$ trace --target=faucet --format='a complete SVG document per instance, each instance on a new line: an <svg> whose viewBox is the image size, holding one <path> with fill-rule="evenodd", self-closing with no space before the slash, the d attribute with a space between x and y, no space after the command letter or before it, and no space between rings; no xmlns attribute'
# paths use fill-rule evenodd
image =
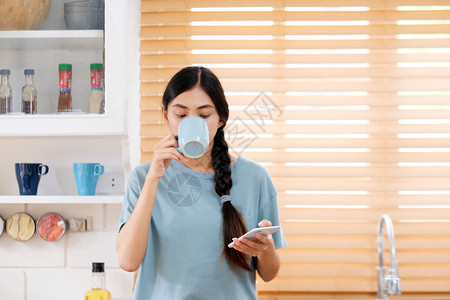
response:
<svg viewBox="0 0 450 300"><path fill-rule="evenodd" d="M378 248L379 265L376 269L378 274L378 287L377 300L388 300L388 295L393 296L401 294L401 288L400 279L398 276L398 267L396 258L396 254L393 225L391 219L388 214L383 214L380 219L378 226L378 235L377 240ZM384 262L383 258L384 254L383 235L383 223L385 223L387 231L390 247L390 254L391 252L389 273L390 274L386 275L386 269L384 266Z"/></svg>

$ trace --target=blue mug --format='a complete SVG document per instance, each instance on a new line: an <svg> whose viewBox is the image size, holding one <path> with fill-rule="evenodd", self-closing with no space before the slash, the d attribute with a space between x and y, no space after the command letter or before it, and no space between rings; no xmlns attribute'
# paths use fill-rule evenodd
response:
<svg viewBox="0 0 450 300"><path fill-rule="evenodd" d="M77 187L78 195L95 195L96 187L98 180L99 176L104 173L104 166L98 163L73 163L73 169L74 175Z"/></svg>
<svg viewBox="0 0 450 300"><path fill-rule="evenodd" d="M182 120L179 125L178 130L178 134L176 137L178 140L179 148L176 149L181 153L190 158L197 158L203 155L207 150L209 146L209 130L207 122L203 119L199 117L189 117Z"/></svg>
<svg viewBox="0 0 450 300"><path fill-rule="evenodd" d="M38 185L39 185L40 177L48 173L49 167L40 163L16 163L15 166L16 177L18 182L20 195L37 195Z"/></svg>

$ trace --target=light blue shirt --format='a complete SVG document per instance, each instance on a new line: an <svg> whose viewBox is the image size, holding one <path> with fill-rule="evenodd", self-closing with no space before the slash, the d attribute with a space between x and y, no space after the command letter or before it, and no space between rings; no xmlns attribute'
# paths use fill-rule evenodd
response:
<svg viewBox="0 0 450 300"><path fill-rule="evenodd" d="M190 169L173 159L159 183L151 221L147 248L136 283L133 299L137 300L152 299L187 300L256 299L255 274L241 269L234 270L222 253L223 249L221 202L214 188L213 173L200 173ZM231 166L233 185L231 191L232 203L243 217L249 230L258 226L258 222L264 219L271 221L273 225L280 225L278 211L276 190L266 169L252 161L241 156ZM134 169L129 180L120 218L120 227L128 220L139 198L150 165L148 161ZM281 230L273 234L276 248L286 247L286 243Z"/></svg>

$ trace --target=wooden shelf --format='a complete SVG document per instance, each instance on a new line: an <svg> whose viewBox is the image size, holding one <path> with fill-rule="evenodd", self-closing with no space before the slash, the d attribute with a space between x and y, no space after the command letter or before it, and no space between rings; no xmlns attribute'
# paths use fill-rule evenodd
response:
<svg viewBox="0 0 450 300"><path fill-rule="evenodd" d="M122 204L124 197L123 195L107 195L85 196L70 195L66 195L36 196L24 196L12 195L10 196L0 196L0 204Z"/></svg>
<svg viewBox="0 0 450 300"><path fill-rule="evenodd" d="M69 49L74 50L88 50L103 49L103 30L27 30L23 31L0 31L0 50L46 50L50 49L59 50L65 50Z"/></svg>

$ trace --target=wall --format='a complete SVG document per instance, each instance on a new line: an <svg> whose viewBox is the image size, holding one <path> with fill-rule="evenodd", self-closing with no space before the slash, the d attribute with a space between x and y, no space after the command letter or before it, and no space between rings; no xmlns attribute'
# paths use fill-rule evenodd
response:
<svg viewBox="0 0 450 300"><path fill-rule="evenodd" d="M79 233L67 232L60 241L46 242L37 235L27 242L18 242L13 240L4 232L0 239L0 300L22 300L61 299L61 294L66 299L82 299L84 294L91 287L91 263L96 260L105 262L107 280L106 284L115 299L128 299L131 295L134 274L125 272L118 267L115 246L119 217L121 208L121 204L18 204L0 204L0 214L5 220L15 213L24 211L28 213L36 220L46 212L56 212L66 219L73 217L81 218L92 217L92 231ZM76 186L72 171L72 162L99 162L105 166L105 173L100 176L97 188L97 194L110 195L123 195L125 182L122 163L122 146L120 137L9 137L0 139L0 147L2 151L0 158L0 195L19 195L14 172L14 162L41 162L50 166L50 172L41 178L37 195L76 195ZM111 186L112 178L116 180L115 188Z"/></svg>
<svg viewBox="0 0 450 300"><path fill-rule="evenodd" d="M1 215L5 218L17 212L26 211L36 219L44 213L51 211L61 214L63 218L70 217L82 217L91 216L93 221L93 230L89 232L82 232L78 233L68 232L57 242L47 242L41 239L37 234L27 242L19 242L12 240L5 232L0 238L0 300L21 300L64 299L68 300L83 299L84 293L91 288L91 271L90 266L93 261L105 261L106 285L115 299L121 298L126 299L130 298L133 284L133 275L118 268L115 248L115 244L120 206L116 204L106 205L89 204L79 205L58 204L46 205L2 204L0 208Z"/></svg>

